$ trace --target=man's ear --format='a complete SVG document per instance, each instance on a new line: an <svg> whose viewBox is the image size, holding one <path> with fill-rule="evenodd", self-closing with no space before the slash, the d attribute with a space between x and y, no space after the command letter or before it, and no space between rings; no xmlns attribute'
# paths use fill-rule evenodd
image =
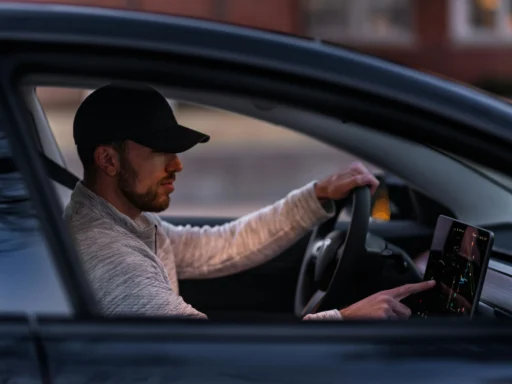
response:
<svg viewBox="0 0 512 384"><path fill-rule="evenodd" d="M94 155L94 159L96 166L106 174L110 176L116 176L120 168L120 162L119 155L112 146L104 145L99 145L95 150Z"/></svg>

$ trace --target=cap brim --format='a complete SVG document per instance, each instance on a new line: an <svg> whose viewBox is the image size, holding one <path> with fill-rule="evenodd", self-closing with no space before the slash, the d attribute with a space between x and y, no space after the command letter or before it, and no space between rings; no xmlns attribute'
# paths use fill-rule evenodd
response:
<svg viewBox="0 0 512 384"><path fill-rule="evenodd" d="M153 137L144 139L144 143L139 143L154 150L169 153L182 153L190 149L200 143L205 143L210 140L210 136L195 130L179 125L178 124L179 134L174 127L173 135L169 138Z"/></svg>

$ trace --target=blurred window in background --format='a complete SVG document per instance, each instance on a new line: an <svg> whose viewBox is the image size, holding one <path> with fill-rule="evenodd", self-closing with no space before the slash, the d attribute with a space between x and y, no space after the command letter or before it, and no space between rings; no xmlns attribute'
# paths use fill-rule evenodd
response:
<svg viewBox="0 0 512 384"><path fill-rule="evenodd" d="M360 3L363 7L363 15L362 19L364 27L364 32L369 35L373 34L378 38L383 38L398 39L403 36L408 36L412 30L412 17L410 0L369 0Z"/></svg>
<svg viewBox="0 0 512 384"><path fill-rule="evenodd" d="M507 42L512 42L512 0L451 0L451 28L454 40L468 44L493 44Z"/></svg>
<svg viewBox="0 0 512 384"><path fill-rule="evenodd" d="M305 13L308 35L316 38L328 40L334 40L347 39L350 35L350 1L342 0L335 1L329 0L305 0L306 5L305 9Z"/></svg>
<svg viewBox="0 0 512 384"><path fill-rule="evenodd" d="M499 9L500 1L496 0L474 0L470 2L470 23L472 28L476 29L488 31L493 31L498 29L499 21Z"/></svg>
<svg viewBox="0 0 512 384"><path fill-rule="evenodd" d="M341 43L354 43L358 44L373 43L407 44L411 43L414 35L413 10L413 2L409 0L305 0L305 19L307 34L314 38Z"/></svg>

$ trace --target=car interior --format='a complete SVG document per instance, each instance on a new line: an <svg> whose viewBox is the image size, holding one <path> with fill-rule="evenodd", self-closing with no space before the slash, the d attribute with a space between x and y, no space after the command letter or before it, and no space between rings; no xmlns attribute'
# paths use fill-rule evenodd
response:
<svg viewBox="0 0 512 384"><path fill-rule="evenodd" d="M392 250L391 257L382 255L356 259L347 275L365 289L344 289L329 301L329 305L346 306L374 292L421 280L424 270L417 258L429 250L438 217L443 215L490 230L495 234L494 246L478 308L478 316L512 317L512 300L509 294L512 290L512 192L506 185L470 163L434 148L395 137L349 121L343 121L291 106L277 104L268 100L256 100L200 89L166 88L155 85L168 99L181 100L224 110L286 127L345 151L378 166L386 172L380 180L397 212L407 212L388 221L370 219L367 225L366 248L379 243ZM180 281L181 294L187 302L213 319L292 320L299 316L296 304L297 284L305 255L317 230L313 231L273 260L256 268L234 275L215 279ZM93 89L107 82L103 79L39 77L30 79L24 86L24 95L34 126L34 138L55 187L57 196L62 196L61 207L65 206L77 177L66 169L66 164L35 91L38 86L51 86ZM172 224L221 225L237 217L187 217L170 215L163 218ZM351 221L335 220L331 226L346 237ZM355 201L347 200L344 208L354 223Z"/></svg>

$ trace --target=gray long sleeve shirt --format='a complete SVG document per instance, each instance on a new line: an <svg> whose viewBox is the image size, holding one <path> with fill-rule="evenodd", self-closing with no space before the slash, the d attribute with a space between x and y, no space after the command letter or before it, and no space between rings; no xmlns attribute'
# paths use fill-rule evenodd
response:
<svg viewBox="0 0 512 384"><path fill-rule="evenodd" d="M178 279L195 279L221 277L252 268L265 262L278 255L304 235L313 227L332 216L333 210L325 209L316 198L313 183L290 193L283 199L268 207L221 226L209 227L174 226L161 220L157 214L145 213L135 220L129 218L79 182L72 194L70 202L66 207L64 217L69 226L89 280L105 315L146 315L156 316L169 315L205 319L205 315L188 305L179 294ZM308 316L304 319L342 319L339 310L333 310Z"/></svg>

